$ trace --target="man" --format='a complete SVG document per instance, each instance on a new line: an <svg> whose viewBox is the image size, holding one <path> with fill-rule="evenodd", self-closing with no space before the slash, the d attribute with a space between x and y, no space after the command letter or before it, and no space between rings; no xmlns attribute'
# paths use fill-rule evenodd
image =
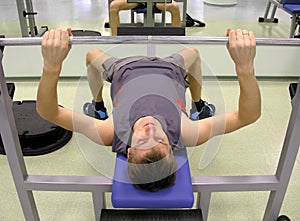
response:
<svg viewBox="0 0 300 221"><path fill-rule="evenodd" d="M115 36L117 35L117 28L118 28L120 24L120 20L119 13L121 10L130 10L136 8L142 8L146 7L146 5L137 3L127 3L127 0L113 0L110 5L110 24L112 35ZM171 1L173 2L165 4L163 3L158 3L154 4L154 8L155 7L159 10L165 10L171 13L172 25L174 27L181 27L180 10L178 4L173 0Z"/></svg>
<svg viewBox="0 0 300 221"><path fill-rule="evenodd" d="M129 176L136 187L150 191L156 191L169 186L174 182L176 175L176 163L172 153L178 149L199 145L220 134L229 133L254 122L260 117L261 106L260 91L254 73L254 59L256 52L256 42L254 34L245 30L227 30L229 42L227 48L234 63L240 86L239 106L237 110L222 115L205 118L194 122L188 118L185 108L185 88L189 85L193 102L201 101L201 77L200 56L197 50L192 48L185 49L165 59L141 57L132 57L121 59L117 59L99 50L88 51L86 59L89 81L93 97L100 100L102 95L103 78L108 81L112 82L111 89L111 94L113 105L113 114L104 120L95 119L82 114L76 113L59 106L57 102L57 84L63 61L72 47L68 44L71 30L66 31L58 30L48 32L44 35L42 45L42 52L44 60L43 72L39 86L37 100L37 111L44 118L60 126L83 134L100 145L112 145L114 151L128 155L128 162Z"/></svg>

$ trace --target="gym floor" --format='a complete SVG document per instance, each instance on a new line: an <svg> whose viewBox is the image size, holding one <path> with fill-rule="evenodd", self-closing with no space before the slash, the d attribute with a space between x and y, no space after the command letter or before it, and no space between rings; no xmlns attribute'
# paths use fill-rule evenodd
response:
<svg viewBox="0 0 300 221"><path fill-rule="evenodd" d="M262 116L256 123L243 129L223 137L215 148L209 143L190 150L190 164L192 175L202 176L229 175L263 175L274 174L279 158L285 135L291 109L288 87L291 82L297 81L297 79L283 78L258 78L262 96ZM289 36L290 16L279 9L275 16L279 18L279 24L257 23L258 17L263 16L267 1L255 0L248 0L238 1L237 5L231 6L217 6L205 4L200 0L189 0L187 12L193 17L205 22L207 26L203 28L195 27L186 29L187 35L223 36L227 27L252 30L257 37L287 38ZM76 134L69 143L62 148L52 153L46 155L33 157L24 157L29 175L74 175L91 176L111 175L114 165L110 157L113 156L108 148L97 152L97 147L91 149L90 155L101 155L93 160L87 153L89 147L95 145L87 142L84 138ZM52 1L40 0L33 2L34 10L38 12L36 19L37 26L47 25L50 29L71 27L75 29L98 30L103 35L110 35L110 30L104 28L104 23L108 21L108 8L106 0L66 1L60 0ZM214 193L212 197L208 221L258 221L262 220L268 197L269 192L237 192L235 193ZM60 220L67 221L89 221L94 220L94 214L91 193L38 192L37 190L34 194L40 217L44 221ZM6 156L0 155L0 221L24 220L10 171ZM280 214L287 214L294 221L300 220L300 157L299 152ZM8 37L21 37L15 1L2 0L0 4L0 32ZM59 88L60 96L59 103L66 107L80 110L80 105L76 105L78 93L89 100L90 94L82 95L80 90L89 90L81 87L81 80L76 78L65 78L60 81ZM7 78L7 81L15 82L16 88L14 100L31 100L36 98L38 79L30 78ZM239 87L235 79L220 78L218 82L224 98L226 112L236 108ZM216 83L209 79L204 79L204 98L214 103L214 98L210 98L206 92ZM109 103L109 90L107 84L104 91L109 111L111 111ZM129 14L122 13L122 21L130 18ZM211 149L219 151L213 159ZM107 194L107 203L110 208L110 194ZM82 143L89 144L83 147ZM206 161L201 157L206 156Z"/></svg>

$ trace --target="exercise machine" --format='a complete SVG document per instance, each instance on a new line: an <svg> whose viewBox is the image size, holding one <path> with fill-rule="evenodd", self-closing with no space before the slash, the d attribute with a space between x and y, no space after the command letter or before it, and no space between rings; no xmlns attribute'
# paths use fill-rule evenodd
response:
<svg viewBox="0 0 300 221"><path fill-rule="evenodd" d="M37 14L38 13L33 10L33 5L31 0L20 0L16 0L18 13L20 26L21 30L22 37L29 37L29 36L33 37L38 36L42 36L48 29L48 27L46 26L42 26L38 31L38 29L35 22L35 17Z"/></svg>
<svg viewBox="0 0 300 221"><path fill-rule="evenodd" d="M277 23L278 23L278 18L275 18L275 14L278 7L279 8L283 10L292 16L291 21L289 37L292 38L297 37L295 38L300 38L300 26L299 28L300 22L300 0L268 0L267 6L265 12L264 17L259 17L258 21L260 22ZM297 26L298 28L298 32L296 32L297 30ZM273 5L272 10L271 10L271 5L272 7ZM270 9L271 11L271 15L270 13ZM270 15L270 17L269 18L269 13Z"/></svg>
<svg viewBox="0 0 300 221"><path fill-rule="evenodd" d="M131 10L130 15L130 23L121 23L118 29L118 35L164 35L181 36L185 36L186 13L187 7L187 0L178 0L175 2L179 2L183 4L182 10L181 14L182 14L182 27L171 27L171 25L166 23L166 11L161 11L152 6L155 3L170 3L172 0L127 0L128 3L140 3L145 4L146 8L136 8ZM135 14L143 14L143 23L137 23L135 20ZM157 23L155 20L155 14L161 14L161 22ZM108 28L110 27L109 23L105 23L105 27ZM108 6L109 7L112 0L108 0ZM110 19L110 12L109 8L108 8L109 14L109 21Z"/></svg>
<svg viewBox="0 0 300 221"><path fill-rule="evenodd" d="M116 215L124 216L128 211L113 210L108 212L105 207L105 201L104 194L107 192L112 192L113 198L115 205L122 202L124 198L118 188L114 189L114 181L119 180L100 176L59 176L31 175L27 172L17 136L15 121L11 109L11 101L6 88L4 72L2 64L2 53L0 53L0 126L0 131L3 136L4 145L11 170L25 218L31 221L39 220L38 212L33 195L33 191L56 191L79 192L91 192L93 197L95 216L97 221L108 213L108 217ZM189 216L193 218L202 217L203 220L207 220L211 196L212 192L231 192L254 191L270 191L268 203L262 220L267 221L273 221L278 219L279 214L297 155L300 143L300 93L299 86L292 100L292 109L277 169L275 174L268 175L250 176L233 176L195 177L191 176L190 180L187 172L183 173L186 179L186 183L197 195L196 204L197 209L192 211L196 213ZM75 37L71 38L70 44L87 44L91 43L108 44L116 43L131 44L149 44L150 56L156 44L176 43L187 44L226 44L229 38L223 37L167 37L157 36L142 37L120 37L84 37L86 38ZM299 39L265 39L257 38L257 45L284 45L292 47L299 47L300 43ZM41 38L16 38L12 39L0 39L0 45L10 46L17 45L37 45L41 44ZM125 160L118 156L116 159L116 168L115 177L118 172L125 169L124 162L119 166L119 160ZM149 197L142 196L146 205L151 205L155 212L161 208L153 208L151 193ZM127 197L126 203L134 203L135 196L139 197L138 193L132 193L132 199ZM144 217L148 213L151 219L152 212L143 211ZM190 192L183 197L189 201ZM185 213L184 211L176 210L177 214ZM132 208L130 211L141 213L141 211L136 211ZM180 156L187 160L184 154ZM120 204L121 207L125 206Z"/></svg>

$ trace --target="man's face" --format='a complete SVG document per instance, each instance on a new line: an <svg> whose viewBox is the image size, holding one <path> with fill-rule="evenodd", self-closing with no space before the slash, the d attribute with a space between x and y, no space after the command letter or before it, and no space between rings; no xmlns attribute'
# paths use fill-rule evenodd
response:
<svg viewBox="0 0 300 221"><path fill-rule="evenodd" d="M133 131L131 143L131 147L135 148L135 152L138 154L142 155L147 152L152 148L159 145L160 150L166 153L166 155L170 153L170 147L168 139L159 121L154 118L150 116L149 116L138 119L135 123L133 129ZM130 148L129 151L127 152L130 152Z"/></svg>

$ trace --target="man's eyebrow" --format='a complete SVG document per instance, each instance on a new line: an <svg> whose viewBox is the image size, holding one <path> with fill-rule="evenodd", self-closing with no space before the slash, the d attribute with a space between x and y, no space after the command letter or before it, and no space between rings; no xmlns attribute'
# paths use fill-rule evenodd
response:
<svg viewBox="0 0 300 221"><path fill-rule="evenodd" d="M132 146L135 147L135 148L139 146L140 146L140 145L145 143L146 141L146 139L144 138L140 138L142 139L137 139L136 143L138 143L134 145L136 146ZM138 144L139 142L143 142L140 144Z"/></svg>
<svg viewBox="0 0 300 221"><path fill-rule="evenodd" d="M159 141L158 142L166 146L168 146L170 145L166 142L161 140Z"/></svg>
<svg viewBox="0 0 300 221"><path fill-rule="evenodd" d="M157 142L161 144L162 144L168 147L169 146L171 146L166 142L161 140ZM143 142L144 140L144 143L141 144L141 145L144 144L146 139L147 140L146 138L145 138L140 138L142 139L138 139L138 141L142 140ZM138 146L141 146L139 145L136 145L131 147L136 148L138 149Z"/></svg>

